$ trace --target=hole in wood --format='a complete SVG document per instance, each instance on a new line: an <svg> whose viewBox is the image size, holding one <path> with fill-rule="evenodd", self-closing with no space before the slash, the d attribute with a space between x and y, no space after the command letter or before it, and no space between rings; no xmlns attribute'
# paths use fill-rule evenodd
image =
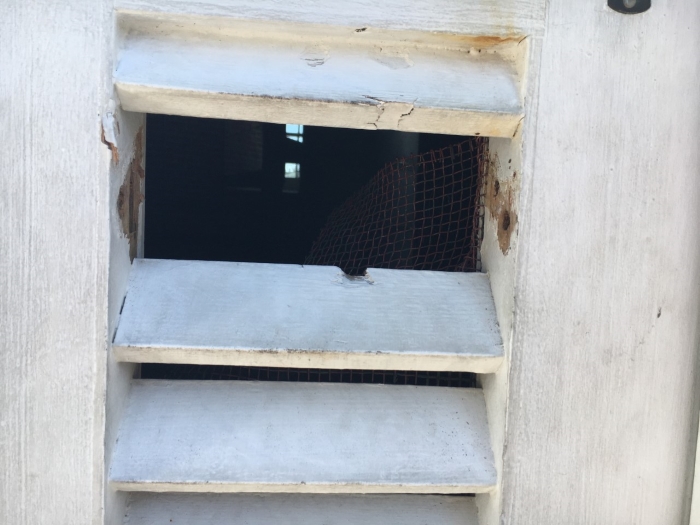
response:
<svg viewBox="0 0 700 525"><path fill-rule="evenodd" d="M510 227L511 223L510 214L507 210L505 212L504 210L502 217L501 226L502 230L507 231Z"/></svg>

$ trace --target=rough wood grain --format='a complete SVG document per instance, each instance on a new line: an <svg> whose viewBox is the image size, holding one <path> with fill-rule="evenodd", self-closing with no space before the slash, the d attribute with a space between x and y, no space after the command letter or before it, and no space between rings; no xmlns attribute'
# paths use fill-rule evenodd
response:
<svg viewBox="0 0 700 525"><path fill-rule="evenodd" d="M354 369L492 371L498 368L502 355L502 347L487 275L479 274L370 269L366 278L350 278L336 267L189 261L151 260L134 261L126 299L113 347L117 359L124 361Z"/></svg>
<svg viewBox="0 0 700 525"><path fill-rule="evenodd" d="M196 17L209 16L231 18L251 21L264 20L311 24L323 24L356 28L377 28L494 36L532 35L541 34L544 24L545 6L542 0L466 0L458 2L450 0L413 1L389 0L379 3L368 0L241 0L234 2L223 0L202 0L195 2L187 0L116 0L116 8L119 12L149 14L161 13L187 15Z"/></svg>
<svg viewBox="0 0 700 525"><path fill-rule="evenodd" d="M624 16L605 8L605 2L550 1L542 57L537 118L526 143L525 157L534 156L534 169L522 173L513 343L503 487L505 523L515 525L573 524L640 525L685 525L686 521L697 419L700 273L700 98L697 91L700 84L700 3L654 0L652 9L642 15Z"/></svg>
<svg viewBox="0 0 700 525"><path fill-rule="evenodd" d="M465 493L490 491L496 481L482 392L475 389L380 385L273 382L135 380L127 412L122 424L110 471L110 483L114 489L134 491L364 493Z"/></svg>
<svg viewBox="0 0 700 525"><path fill-rule="evenodd" d="M352 495L348 496L324 495L274 495L174 494L132 493L124 522L130 525L264 525L276 524L301 525L418 525L434 524L447 525L479 525L474 498L463 496Z"/></svg>
<svg viewBox="0 0 700 525"><path fill-rule="evenodd" d="M100 117L110 90L109 50L103 24L108 23L109 13L104 2L71 0L58 2L0 2L0 523L16 525L93 524L102 523L105 364L107 353L107 280L109 249L108 195L111 154L101 140Z"/></svg>

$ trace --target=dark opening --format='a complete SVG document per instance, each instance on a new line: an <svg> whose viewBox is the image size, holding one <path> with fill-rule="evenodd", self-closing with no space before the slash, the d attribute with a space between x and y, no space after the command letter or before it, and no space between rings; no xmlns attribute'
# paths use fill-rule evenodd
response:
<svg viewBox="0 0 700 525"><path fill-rule="evenodd" d="M405 385L456 387L468 388L476 386L476 374L465 372L362 370L301 369L289 368L255 367L201 365L142 364L141 377L150 379L189 380L236 380L347 383L359 383Z"/></svg>
<svg viewBox="0 0 700 525"><path fill-rule="evenodd" d="M334 265L355 276L370 267L451 271L477 271L480 236L482 174L486 155L484 139L444 135L346 129L154 115L147 116L145 254L147 258ZM475 374L387 371L323 371L151 364L142 366L142 378L246 379L369 382L455 386L473 386Z"/></svg>
<svg viewBox="0 0 700 525"><path fill-rule="evenodd" d="M382 237L384 254L388 247L397 251L406 250L408 228L415 244L421 243L423 264L409 258L393 263L393 267L422 269L474 271L478 228L473 217L479 213L476 200L479 189L477 139L457 136L285 125L156 115L149 115L147 123L145 258L305 264L312 254L322 264L342 266L342 261L333 261L333 254L311 250L317 240L343 245L340 251L361 253L357 238L318 239L333 212L358 195L366 200L358 205L375 209L351 210L349 219L358 220L357 213L382 214L386 225L365 224L374 231L358 232ZM457 175L459 187L455 192L454 159L443 159L451 153L440 150L466 141L474 142ZM435 251L436 243L460 250L453 265L445 268L424 261ZM461 254L471 248L474 253L468 265L461 265ZM383 267L392 267L392 261L376 260ZM385 178L376 176L383 169Z"/></svg>

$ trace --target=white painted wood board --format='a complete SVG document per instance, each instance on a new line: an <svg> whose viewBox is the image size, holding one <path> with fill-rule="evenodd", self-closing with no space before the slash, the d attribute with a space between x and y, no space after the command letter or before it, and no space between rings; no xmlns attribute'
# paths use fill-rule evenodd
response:
<svg viewBox="0 0 700 525"><path fill-rule="evenodd" d="M700 525L700 430L697 435L697 441L692 478L693 478L692 486L691 505L688 525Z"/></svg>
<svg viewBox="0 0 700 525"><path fill-rule="evenodd" d="M496 481L482 392L476 389L382 385L278 382L140 380L133 383L126 415L122 421L110 471L110 485L116 490L168 492L287 492L310 493L466 493L490 491Z"/></svg>
<svg viewBox="0 0 700 525"><path fill-rule="evenodd" d="M423 525L429 524L450 525L479 525L474 498L465 496L391 495L354 495L218 494L132 493L124 522L133 525L268 525L272 524L305 525Z"/></svg>
<svg viewBox="0 0 700 525"><path fill-rule="evenodd" d="M251 24L229 23L223 28L208 20L191 23L187 20L143 21L127 17L124 22L127 33L121 45L114 77L122 106L125 110L193 116L368 129L392 129L405 131L512 137L522 117L517 68L512 60L481 44L465 45L461 38L408 35L357 33L353 30L337 31L260 25L257 32L251 29Z"/></svg>
<svg viewBox="0 0 700 525"><path fill-rule="evenodd" d="M28 2L0 2L0 522L4 525L95 525L103 522L104 393L108 350L107 313L109 246L109 216L110 152L100 140L100 122L111 88L110 38L113 22L106 2L69 0L58 2L39 0Z"/></svg>
<svg viewBox="0 0 700 525"><path fill-rule="evenodd" d="M120 13L136 13L140 15L182 15L194 18L210 17L236 19L247 21L269 20L295 24L318 24L347 27L355 29L368 28L508 37L515 35L541 35L544 26L545 6L542 0L465 0L457 2L451 0L412 1L396 0L386 0L380 3L364 0L238 0L234 2L223 0L202 0L195 2L187 0L116 0L115 9Z"/></svg>
<svg viewBox="0 0 700 525"><path fill-rule="evenodd" d="M502 358L502 347L488 277L484 274L375 269L368 269L368 277L350 278L336 267L142 259L134 261L120 323L112 346L116 356L121 361L356 369L429 370L490 372L498 367Z"/></svg>
<svg viewBox="0 0 700 525"><path fill-rule="evenodd" d="M116 165L113 158L110 181L109 196L110 225L108 317L107 341L111 341L116 330L131 267L129 238L124 232L118 208L115 204L119 201L119 195L124 182L130 176L135 162L143 164L144 158L137 158L144 149L139 147L144 139L145 114L122 112L111 99L107 110L113 117L112 136L119 160ZM113 354L108 352L107 359L106 390L105 397L104 454L102 470L106 474L111 460L111 452L117 438L118 426L128 399L128 390L138 364L117 362ZM126 504L126 494L106 489L104 493L103 521L105 525L117 525L122 523ZM143 230L141 227L138 237L139 253L143 251ZM143 204L142 202L139 226L143 225ZM102 482L106 487L106 478ZM106 144L102 146L108 151Z"/></svg>
<svg viewBox="0 0 700 525"><path fill-rule="evenodd" d="M603 3L550 0L540 71L537 115L529 114L525 127L524 171L518 173L522 190L519 208L514 321L503 476L503 522L507 525L605 524L610 525L687 525L697 424L700 328L700 96L700 2L654 0L648 13L630 16L612 12Z"/></svg>

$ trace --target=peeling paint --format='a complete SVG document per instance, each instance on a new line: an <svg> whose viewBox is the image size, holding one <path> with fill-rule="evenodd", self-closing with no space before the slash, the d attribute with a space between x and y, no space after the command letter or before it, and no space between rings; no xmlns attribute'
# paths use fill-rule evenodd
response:
<svg viewBox="0 0 700 525"><path fill-rule="evenodd" d="M305 48L300 58L304 60L309 67L315 67L322 66L330 58L330 49L326 46L320 46L316 45Z"/></svg>
<svg viewBox="0 0 700 525"><path fill-rule="evenodd" d="M486 181L485 198L485 207L489 210L491 218L496 224L499 247L504 255L508 253L512 234L516 227L518 219L514 206L517 178L517 174L514 170L511 176L504 180L498 178L499 166L498 156L494 155L491 160Z"/></svg>
<svg viewBox="0 0 700 525"><path fill-rule="evenodd" d="M444 40L460 44L461 46L481 49L510 44L518 44L525 36L517 34L513 29L512 35L506 36L465 35L455 34L445 34L441 36Z"/></svg>
<svg viewBox="0 0 700 525"><path fill-rule="evenodd" d="M364 95L364 97L375 102L375 106L377 109L377 116L374 122L367 123L368 126L373 126L374 129L398 129L402 120L409 117L415 111L415 103L391 102L387 102L377 98Z"/></svg>
<svg viewBox="0 0 700 525"><path fill-rule="evenodd" d="M109 112L103 116L101 126L101 142L108 146L112 154L112 158L114 165L117 165L119 161L119 154L117 146L117 139L116 137L119 132L119 127L118 123L114 117L113 113Z"/></svg>
<svg viewBox="0 0 700 525"><path fill-rule="evenodd" d="M388 51L385 49L380 47L375 49L373 53L370 55L372 60L390 69L395 70L404 69L412 67L414 64L413 62L407 53L395 50Z"/></svg>
<svg viewBox="0 0 700 525"><path fill-rule="evenodd" d="M134 142L134 155L128 169L123 183L120 188L117 200L117 209L122 228L122 232L129 242L129 254L132 261L136 257L138 244L139 216L139 208L144 199L143 194L142 182L145 177L145 172L142 165L143 153L143 131L141 128L136 135Z"/></svg>

